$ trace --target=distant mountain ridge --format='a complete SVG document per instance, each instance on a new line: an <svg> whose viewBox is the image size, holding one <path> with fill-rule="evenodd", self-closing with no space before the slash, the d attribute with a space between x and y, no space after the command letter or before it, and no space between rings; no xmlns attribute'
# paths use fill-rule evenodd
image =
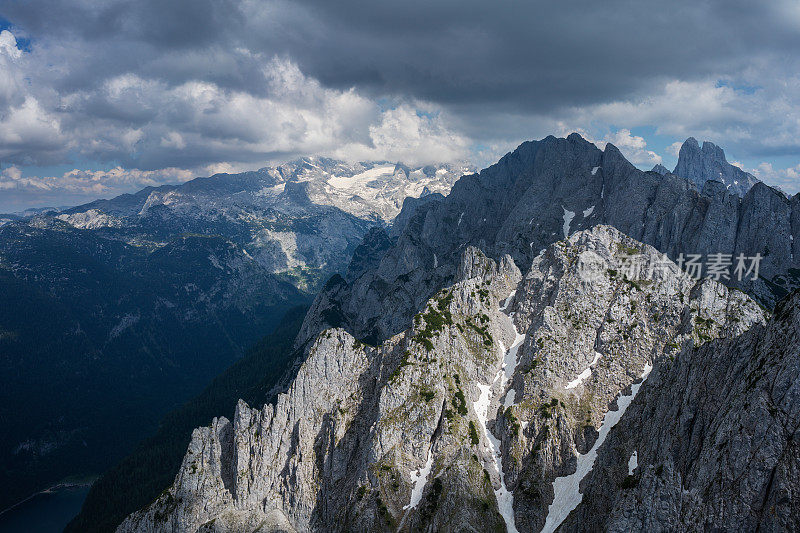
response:
<svg viewBox="0 0 800 533"><path fill-rule="evenodd" d="M400 163L368 162L352 164L321 157L306 157L280 166L235 174L220 174L207 178L198 178L182 184L149 188L109 200L100 200L65 210L55 216L77 228L98 230L134 245L156 247L168 236L181 232L218 233L235 242L260 264L275 273L282 274L304 291L314 293L327 273L345 270L351 253L369 227L374 225L387 226L401 210L406 198L449 192L451 185L463 174L473 169L468 165L443 164L412 168Z"/></svg>
<svg viewBox="0 0 800 533"><path fill-rule="evenodd" d="M202 387L275 326L287 308L305 304L331 274L345 272L353 252L371 227L389 225L409 194L441 197L458 177L462 166L442 164L416 168L389 162L348 164L323 158L305 158L273 168L196 179L180 185L163 186L67 209L23 212L0 225L0 370L9 378L0 397L0 416L8 424L0 440L0 509L72 473L96 473L152 428L158 416Z"/></svg>
<svg viewBox="0 0 800 533"><path fill-rule="evenodd" d="M467 163L446 163L415 167L411 167L400 162L376 161L353 163L322 157L304 157L281 165L233 174L222 173L207 177L196 178L182 184L147 187L136 193L121 195L109 200L99 200L62 210L66 214L85 212L94 209L116 216L144 215L149 207L156 204L178 206L181 200L217 198L217 207L241 204L265 205L281 193L286 183L305 184L310 200L338 207L344 211L359 217L380 220L387 225L399 212L405 198L422 196L436 192L446 194L452 185L462 174L474 171L474 167Z"/></svg>

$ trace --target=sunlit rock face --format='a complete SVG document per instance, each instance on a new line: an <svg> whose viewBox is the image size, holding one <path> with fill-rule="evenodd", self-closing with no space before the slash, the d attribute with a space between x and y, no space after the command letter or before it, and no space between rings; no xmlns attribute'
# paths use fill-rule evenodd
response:
<svg viewBox="0 0 800 533"><path fill-rule="evenodd" d="M796 292L779 304L768 324L759 324L742 335L733 335L707 342L657 366L601 451L593 473L584 486L584 503L567 519L563 531L583 531L590 518L599 529L616 532L665 530L796 531L800 502L798 466L800 459L798 425L800 410L800 293ZM635 452L637 457L636 469L630 470L626 465Z"/></svg>
<svg viewBox="0 0 800 533"><path fill-rule="evenodd" d="M340 320L357 337L375 341L384 339L408 327L411 319L436 292L453 281L463 248L474 245L497 262L507 253L523 271L545 247L573 233L600 224L608 224L640 242L647 243L675 260L695 253L705 260L712 254L723 253L733 261L737 256L760 257L758 275L734 276L732 267L725 283L746 291L769 308L800 284L800 194L789 200L779 191L759 182L742 198L715 181L707 181L702 191L684 177L637 170L611 143L602 151L575 133L564 140L553 137L524 143L489 168L460 179L445 198L417 206L413 216L403 218L402 231L390 230L391 246L377 246L373 238L358 252L360 265L370 263L371 268L358 270L358 276L349 276L347 286L335 286L336 294L323 296ZM304 332L306 340L324 326L314 321L320 314L311 314ZM371 256L367 253L371 247L378 251Z"/></svg>
<svg viewBox="0 0 800 533"><path fill-rule="evenodd" d="M297 530L414 530L431 526L435 530L536 530L544 525L553 500L553 481L570 473L596 442L615 399L624 397L648 367L658 366L720 335L738 335L765 319L762 309L745 295L710 280L695 281L651 247L639 243L606 226L598 226L547 247L522 274L510 255L496 262L472 246L463 250L453 283L440 290L412 320L412 326L374 347L361 343L341 328L326 329L314 338L290 388L274 404L254 409L240 402L234 420L216 419L211 427L197 429L174 485L156 503L128 518L119 531L198 530L255 530L252 524L266 523ZM652 279L628 279L623 273L623 256L633 250L664 265Z"/></svg>

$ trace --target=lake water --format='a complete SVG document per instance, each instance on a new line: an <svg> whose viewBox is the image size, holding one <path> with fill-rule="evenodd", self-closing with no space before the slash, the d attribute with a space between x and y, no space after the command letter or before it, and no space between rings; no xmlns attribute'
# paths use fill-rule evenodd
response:
<svg viewBox="0 0 800 533"><path fill-rule="evenodd" d="M39 493L16 507L0 515L0 533L61 533L69 521L77 515L89 490L89 485L82 485L56 489L48 492Z"/></svg>

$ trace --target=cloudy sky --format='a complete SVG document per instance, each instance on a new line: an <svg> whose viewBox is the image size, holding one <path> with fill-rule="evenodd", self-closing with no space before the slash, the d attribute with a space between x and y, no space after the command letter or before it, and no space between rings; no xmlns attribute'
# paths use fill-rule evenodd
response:
<svg viewBox="0 0 800 533"><path fill-rule="evenodd" d="M613 142L639 167L674 166L679 143L690 135L725 147L728 159L792 194L800 189L800 4L796 1L606 1L408 0L400 1L325 0L0 0L0 212L47 205L67 205L216 172L250 169L304 155L325 155L350 160L383 159L420 163L466 159L484 166L525 140L577 131L599 144Z"/></svg>

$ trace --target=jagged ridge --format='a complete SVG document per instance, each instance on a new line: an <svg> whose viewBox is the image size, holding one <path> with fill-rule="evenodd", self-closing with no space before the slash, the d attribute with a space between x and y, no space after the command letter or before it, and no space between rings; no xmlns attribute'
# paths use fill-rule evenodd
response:
<svg viewBox="0 0 800 533"><path fill-rule="evenodd" d="M620 256L633 247L655 261L661 255L604 225L549 247L533 261L524 278L508 255L497 264L473 247L464 250L454 283L431 300L409 329L372 348L361 343L341 329L329 329L315 339L288 392L273 405L254 410L240 402L233 422L218 418L210 428L197 429L174 486L149 508L127 519L119 531L253 530L253 523L297 530L410 530L422 527L476 531L514 526L527 531L543 524L547 511L549 482L572 467L576 451L590 447L608 404L635 381L643 368L676 352L679 345L698 343L725 332L736 335L764 317L758 306L741 293L731 292L711 280L696 283L671 263L654 284L620 276ZM596 362L588 379L568 388L592 361ZM513 493L513 508L506 507L506 491ZM410 507L415 486L420 492L415 506ZM419 481L428 463L431 472Z"/></svg>
<svg viewBox="0 0 800 533"><path fill-rule="evenodd" d="M701 192L687 180L673 174L662 175L635 169L611 143L603 152L574 133L564 140L551 137L535 142L527 142L481 173L462 177L444 200L425 205L410 218L394 245L376 257L371 268L345 287L336 286L337 295L321 295L304 328L304 339L311 338L328 325L320 317L334 313L359 338L379 341L403 330L430 297L453 280L461 254L466 246L477 246L496 261L508 253L523 270L543 248L570 233L604 223L677 259L681 253L707 256L714 253L762 255L759 279L731 280L731 285L744 289L770 307L793 287L800 285L800 194L788 199L780 192L758 182L742 199L717 182L709 181Z"/></svg>

